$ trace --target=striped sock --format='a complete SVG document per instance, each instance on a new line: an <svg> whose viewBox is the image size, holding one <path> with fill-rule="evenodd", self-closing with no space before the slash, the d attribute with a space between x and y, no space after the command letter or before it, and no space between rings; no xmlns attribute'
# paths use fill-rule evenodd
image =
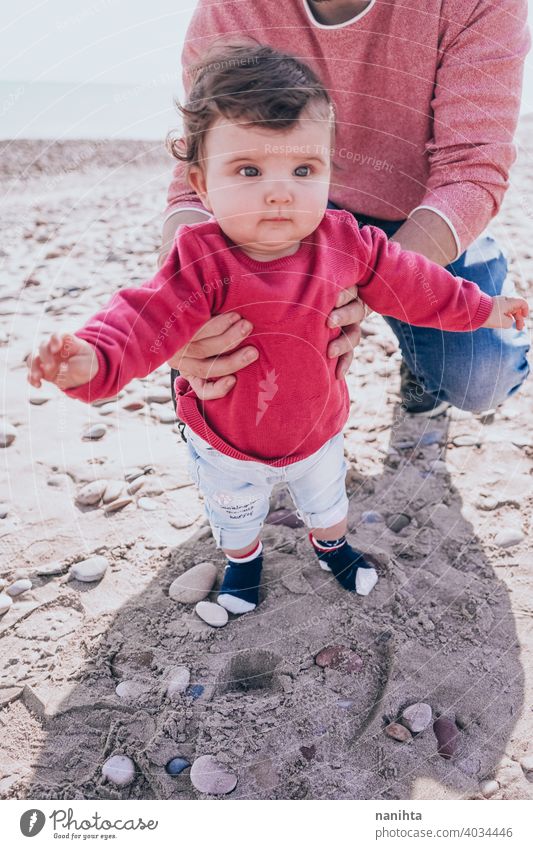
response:
<svg viewBox="0 0 533 849"><path fill-rule="evenodd" d="M223 581L216 601L231 613L238 614L249 612L257 606L259 600L258 596L260 579L262 568L262 544L260 540L251 550L242 556L229 558L225 569Z"/></svg>
<svg viewBox="0 0 533 849"><path fill-rule="evenodd" d="M351 547L344 536L332 541L317 540L310 532L309 538L317 554L321 568L327 571L331 571L344 588L350 591L354 591L361 595L368 595L377 582L378 578L375 568L367 562L362 554Z"/></svg>

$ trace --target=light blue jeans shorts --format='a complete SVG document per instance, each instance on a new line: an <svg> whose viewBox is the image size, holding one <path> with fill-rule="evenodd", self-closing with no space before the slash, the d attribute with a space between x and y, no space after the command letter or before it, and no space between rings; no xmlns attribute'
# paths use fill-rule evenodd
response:
<svg viewBox="0 0 533 849"><path fill-rule="evenodd" d="M233 550L243 548L252 543L259 534L269 511L269 500L274 484L286 483L297 509L296 513L309 528L326 528L336 524L347 515L348 507L345 480L348 464L344 457L342 432L331 438L316 452L307 458L284 467L275 467L259 462L238 460L220 453L186 426L185 430L189 454L189 473L204 497L206 513L218 548Z"/></svg>

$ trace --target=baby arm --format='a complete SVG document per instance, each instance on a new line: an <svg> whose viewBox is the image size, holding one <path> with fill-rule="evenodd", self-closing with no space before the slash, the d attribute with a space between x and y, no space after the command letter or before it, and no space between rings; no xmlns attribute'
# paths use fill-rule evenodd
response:
<svg viewBox="0 0 533 849"><path fill-rule="evenodd" d="M54 334L39 346L39 352L28 357L28 382L38 387L43 379L55 384L70 396L89 403L96 400L115 396L132 379L145 376L160 366L191 340L195 333L210 318L211 306L202 288L205 267L194 236L181 232L165 263L154 278L140 287L120 290L113 296L108 305L74 333Z"/></svg>
<svg viewBox="0 0 533 849"><path fill-rule="evenodd" d="M482 327L495 328L507 328L512 326L514 318L518 329L522 329L528 312L527 302L521 298L491 297L482 292L475 283L455 276L419 254L403 250L396 243L389 241L382 231L373 227L363 227L358 233L360 241L355 253L359 263L356 282L361 300L376 311L415 326L424 326L449 331L470 332Z"/></svg>

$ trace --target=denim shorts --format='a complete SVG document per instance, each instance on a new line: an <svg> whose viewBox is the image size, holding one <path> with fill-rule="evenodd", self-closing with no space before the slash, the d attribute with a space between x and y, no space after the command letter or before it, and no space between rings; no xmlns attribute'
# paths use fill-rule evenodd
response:
<svg viewBox="0 0 533 849"><path fill-rule="evenodd" d="M274 484L285 483L297 508L296 513L309 528L326 528L336 524L347 515L348 507L345 480L348 464L344 456L342 432L331 438L316 452L305 459L283 467L274 467L260 462L239 460L225 455L215 449L190 429L185 427L189 454L189 472L204 498L206 512L217 547L231 550L243 548L253 542L259 534L269 510L269 500Z"/></svg>

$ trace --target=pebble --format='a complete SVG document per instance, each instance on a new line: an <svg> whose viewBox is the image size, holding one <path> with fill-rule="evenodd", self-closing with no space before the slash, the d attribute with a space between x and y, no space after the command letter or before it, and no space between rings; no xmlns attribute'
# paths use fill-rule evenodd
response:
<svg viewBox="0 0 533 849"><path fill-rule="evenodd" d="M357 570L355 584L356 594L363 596L367 596L378 582L378 576L375 568L362 568Z"/></svg>
<svg viewBox="0 0 533 849"><path fill-rule="evenodd" d="M387 527L394 532L398 533L408 526L410 524L411 520L409 516L403 513L397 514L392 514L387 517L386 522Z"/></svg>
<svg viewBox="0 0 533 849"><path fill-rule="evenodd" d="M170 389L171 388L167 389L163 387L155 387L149 389L145 396L146 402L151 403L163 404L170 402L172 397Z"/></svg>
<svg viewBox="0 0 533 849"><path fill-rule="evenodd" d="M14 598L19 596L32 588L32 584L31 580L27 579L19 579L5 589L8 595Z"/></svg>
<svg viewBox="0 0 533 849"><path fill-rule="evenodd" d="M438 752L440 756L446 759L450 759L453 755L459 740L459 732L455 724L449 718L441 716L433 722L433 729L438 742Z"/></svg>
<svg viewBox="0 0 533 849"><path fill-rule="evenodd" d="M83 486L76 495L75 500L78 505L85 506L92 506L99 503L105 492L109 482L104 479L98 479Z"/></svg>
<svg viewBox="0 0 533 849"><path fill-rule="evenodd" d="M110 514L116 512L134 501L131 497L124 497L116 500L107 505L104 509L104 514Z"/></svg>
<svg viewBox="0 0 533 849"><path fill-rule="evenodd" d="M140 476L144 475L144 469L137 467L133 467L128 469L125 473L124 477L127 482L131 482Z"/></svg>
<svg viewBox="0 0 533 849"><path fill-rule="evenodd" d="M520 764L526 778L530 783L533 783L533 755L527 755L520 760Z"/></svg>
<svg viewBox="0 0 533 849"><path fill-rule="evenodd" d="M93 425L87 429L82 433L82 439L87 440L97 440L102 438L107 432L107 426L103 424L99 423Z"/></svg>
<svg viewBox="0 0 533 849"><path fill-rule="evenodd" d="M380 513L376 511L364 511L361 515L361 519L363 523L373 524L374 523L380 523L385 521L384 516Z"/></svg>
<svg viewBox="0 0 533 849"><path fill-rule="evenodd" d="M170 775L177 775L181 774L184 770L190 766L190 762L186 759L181 757L175 757L166 764L165 768L166 772Z"/></svg>
<svg viewBox="0 0 533 849"><path fill-rule="evenodd" d="M115 689L116 694L123 699L135 699L139 697L144 693L145 693L147 688L141 684L132 680L126 680L119 683Z"/></svg>
<svg viewBox="0 0 533 849"><path fill-rule="evenodd" d="M190 683L190 672L186 667L178 666L170 671L170 679L166 690L166 694L171 697L172 695L184 693Z"/></svg>
<svg viewBox="0 0 533 849"><path fill-rule="evenodd" d="M122 786L130 784L133 780L135 776L135 766L133 761L127 755L114 755L105 762L102 768L102 775L115 785Z"/></svg>
<svg viewBox="0 0 533 849"><path fill-rule="evenodd" d="M165 487L160 477L145 474L142 480L143 480L144 487L143 494L152 497L162 495L165 491Z"/></svg>
<svg viewBox="0 0 533 849"><path fill-rule="evenodd" d="M69 567L60 561L54 561L43 565L36 568L37 575L42 576L52 576L62 574L67 572Z"/></svg>
<svg viewBox="0 0 533 849"><path fill-rule="evenodd" d="M502 548L507 548L519 544L524 540L525 536L523 532L516 528L504 528L498 533L494 539L494 544Z"/></svg>
<svg viewBox="0 0 533 849"><path fill-rule="evenodd" d="M127 488L127 493L131 495L135 494L145 483L146 479L145 475L137 478L130 483Z"/></svg>
<svg viewBox="0 0 533 849"><path fill-rule="evenodd" d="M178 518L171 518L168 520L170 525L175 528L179 530L189 527L198 519L200 514L196 514L195 516L187 516L185 514Z"/></svg>
<svg viewBox="0 0 533 849"><path fill-rule="evenodd" d="M217 570L214 564L206 561L196 565L181 575L173 581L169 589L169 597L174 601L188 604L195 603L204 599L210 592L215 582L217 575Z"/></svg>
<svg viewBox="0 0 533 849"><path fill-rule="evenodd" d="M52 399L52 395L39 394L35 394L31 393L28 399L30 404L37 406L43 405Z"/></svg>
<svg viewBox="0 0 533 849"><path fill-rule="evenodd" d="M192 765L190 775L191 781L194 787L201 793L213 795L225 795L233 791L237 784L237 776L230 770L221 764L212 755L203 755L195 760Z"/></svg>
<svg viewBox="0 0 533 849"><path fill-rule="evenodd" d="M92 407L101 407L112 403L117 401L121 397L123 393L121 392L116 395L112 397L99 399L90 403Z"/></svg>
<svg viewBox="0 0 533 849"><path fill-rule="evenodd" d="M0 519L3 519L7 517L9 512L9 507L6 503L1 503L0 506Z"/></svg>
<svg viewBox="0 0 533 849"><path fill-rule="evenodd" d="M5 421L0 420L0 447L7 447L12 444L16 437L17 433L16 429L12 425Z"/></svg>
<svg viewBox="0 0 533 849"><path fill-rule="evenodd" d="M7 612L10 608L13 602L12 598L8 595L4 593L0 593L0 616Z"/></svg>
<svg viewBox="0 0 533 849"><path fill-rule="evenodd" d="M385 727L384 731L391 738L400 742L407 742L413 738L409 730L405 726L398 723L391 723Z"/></svg>
<svg viewBox="0 0 533 849"><path fill-rule="evenodd" d="M138 411L144 408L145 403L142 399L136 398L131 398L122 405L123 409L127 411L134 412Z"/></svg>
<svg viewBox="0 0 533 849"><path fill-rule="evenodd" d="M140 508L146 511L152 511L156 510L160 508L158 502L151 498L143 496L138 499L137 504Z"/></svg>
<svg viewBox="0 0 533 849"><path fill-rule="evenodd" d="M402 722L411 732L416 733L423 731L431 723L432 715L432 709L430 705L426 703L414 703L405 709L402 713L401 718Z"/></svg>
<svg viewBox="0 0 533 849"><path fill-rule="evenodd" d="M480 495L475 504L476 508L486 511L491 511L497 508L499 503L497 498L491 495L486 496Z"/></svg>
<svg viewBox="0 0 533 849"><path fill-rule="evenodd" d="M352 699L338 699L337 702L337 707L347 710L354 706L356 700Z"/></svg>
<svg viewBox="0 0 533 849"><path fill-rule="evenodd" d="M99 407L98 411L100 415L105 416L110 415L116 412L117 407L115 402L111 402L103 405Z"/></svg>
<svg viewBox="0 0 533 849"><path fill-rule="evenodd" d="M490 779L485 779L480 784L480 790L482 794L485 798L489 798L495 794L500 789L500 785L496 780Z"/></svg>
<svg viewBox="0 0 533 849"><path fill-rule="evenodd" d="M174 410L165 408L158 409L153 407L151 410L152 415L154 415L160 423L169 424L174 424L176 421L176 414Z"/></svg>
<svg viewBox="0 0 533 849"><path fill-rule="evenodd" d="M74 579L83 582L92 582L99 581L105 573L109 565L109 561L103 556L97 555L72 565L69 571L69 579Z"/></svg>
<svg viewBox="0 0 533 849"><path fill-rule="evenodd" d="M477 446L481 444L481 440L477 437L469 434L459 435L453 438L452 441L453 445L457 447L464 447Z"/></svg>
<svg viewBox="0 0 533 849"><path fill-rule="evenodd" d="M358 654L346 646L340 645L332 645L321 649L315 657L315 662L319 667L337 669L345 673L359 672L363 666L363 660Z"/></svg>
<svg viewBox="0 0 533 849"><path fill-rule="evenodd" d="M121 494L123 490L124 484L123 480L110 480L107 484L106 488L103 495L103 503L106 504L116 500Z"/></svg>
<svg viewBox="0 0 533 849"><path fill-rule="evenodd" d="M199 601L195 607L195 611L200 618L212 627L222 627L226 625L229 618L227 610L220 605L212 602L204 601Z"/></svg>

